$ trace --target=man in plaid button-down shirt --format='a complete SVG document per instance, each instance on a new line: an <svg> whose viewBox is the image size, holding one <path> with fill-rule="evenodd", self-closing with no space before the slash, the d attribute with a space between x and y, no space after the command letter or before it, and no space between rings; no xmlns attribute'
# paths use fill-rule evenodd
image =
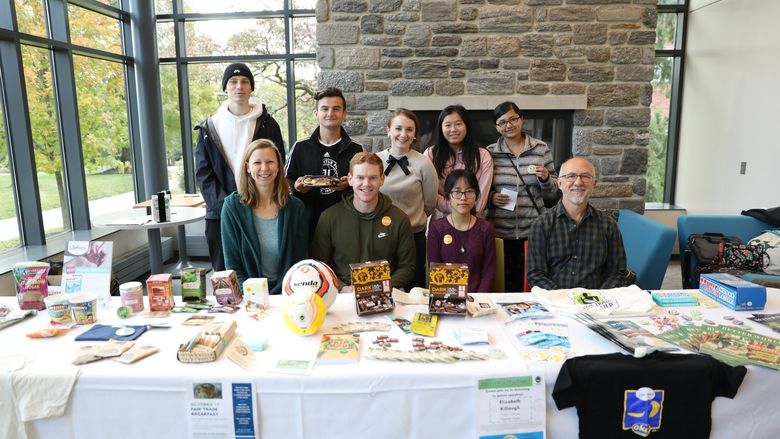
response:
<svg viewBox="0 0 780 439"><path fill-rule="evenodd" d="M554 207L535 220L530 229L527 268L528 283L532 286L537 286L548 290L579 287L594 289L604 289L622 286L626 277L626 258L621 235L616 223L610 216L590 206L588 200L596 184L595 168L588 160L578 157L569 160L562 165L558 182L563 194L561 201Z"/></svg>

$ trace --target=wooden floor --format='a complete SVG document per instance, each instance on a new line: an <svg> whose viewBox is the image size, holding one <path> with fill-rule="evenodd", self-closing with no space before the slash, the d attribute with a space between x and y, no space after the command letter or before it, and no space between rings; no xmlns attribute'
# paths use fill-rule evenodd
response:
<svg viewBox="0 0 780 439"><path fill-rule="evenodd" d="M665 275L662 286L662 289L682 289L682 282L680 266L680 260L677 258L673 258L670 262Z"/></svg>

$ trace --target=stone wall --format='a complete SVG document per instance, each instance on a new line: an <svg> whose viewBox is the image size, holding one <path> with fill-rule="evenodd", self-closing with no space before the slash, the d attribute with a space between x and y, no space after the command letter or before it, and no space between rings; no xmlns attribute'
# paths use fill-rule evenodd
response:
<svg viewBox="0 0 780 439"><path fill-rule="evenodd" d="M590 158L597 166L600 182L594 193L594 205L609 209L626 208L643 211L653 72L657 0L319 0L317 4L317 60L321 69L319 87L337 86L346 93L350 118L347 122L348 133L375 151L386 146L385 127L388 109L400 103L415 111L415 102L443 106L453 103L473 103L478 96L490 103L513 99L522 108L574 109L573 154Z"/></svg>

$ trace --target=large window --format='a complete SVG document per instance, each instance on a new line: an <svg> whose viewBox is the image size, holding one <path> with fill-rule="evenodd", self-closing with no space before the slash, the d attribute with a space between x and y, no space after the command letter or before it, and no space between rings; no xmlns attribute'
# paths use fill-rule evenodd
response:
<svg viewBox="0 0 780 439"><path fill-rule="evenodd" d="M8 148L7 137L7 133L5 127L5 114L2 101L0 99L0 252L20 245L19 228L17 220L17 212L15 199L13 175L11 172L11 162Z"/></svg>
<svg viewBox="0 0 780 439"><path fill-rule="evenodd" d="M91 59L84 56L74 56L74 69L84 165L90 216L94 218L116 209L117 206L133 206L134 200L132 169L133 171L129 136L123 64L115 62Z"/></svg>
<svg viewBox="0 0 780 439"><path fill-rule="evenodd" d="M69 207L63 174L63 166L58 127L49 50L23 44L21 49L34 148L41 207L43 214L43 222L47 235L71 230Z"/></svg>
<svg viewBox="0 0 780 439"><path fill-rule="evenodd" d="M217 110L226 98L221 89L222 73L229 63L239 61L248 64L255 77L255 98L261 101L279 124L288 150L294 141L310 134L315 127L312 97L316 90L317 65L315 61L315 0L230 0L215 2L208 0L156 0L158 53L161 61L160 69L170 186L173 191L195 192L194 168L195 126Z"/></svg>
<svg viewBox="0 0 780 439"><path fill-rule="evenodd" d="M128 100L127 72L134 60L126 55L123 41L128 41L130 15L120 7L128 2L116 0L81 1L61 0L0 0L0 56L3 99L15 112L0 111L0 251L18 245L42 245L58 233L91 228L90 218L116 210L120 206L130 206L135 202L131 134L128 109L133 106Z"/></svg>
<svg viewBox="0 0 780 439"><path fill-rule="evenodd" d="M656 36L653 88L649 134L646 202L674 204L674 185L677 151L681 102L681 82L684 58L685 33L688 5L688 0L659 0Z"/></svg>

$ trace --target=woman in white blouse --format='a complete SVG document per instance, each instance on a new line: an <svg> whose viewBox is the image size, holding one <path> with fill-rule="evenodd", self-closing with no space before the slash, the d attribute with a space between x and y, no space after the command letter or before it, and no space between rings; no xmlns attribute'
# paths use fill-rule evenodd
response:
<svg viewBox="0 0 780 439"><path fill-rule="evenodd" d="M380 191L390 197L393 203L409 216L414 236L416 252L416 275L412 286L425 286L425 270L426 246L425 230L428 216L432 214L436 206L438 182L438 176L432 163L426 156L414 149L419 131L419 120L413 112L400 107L388 118L387 133L390 139L390 148L377 154L385 164L385 181Z"/></svg>

